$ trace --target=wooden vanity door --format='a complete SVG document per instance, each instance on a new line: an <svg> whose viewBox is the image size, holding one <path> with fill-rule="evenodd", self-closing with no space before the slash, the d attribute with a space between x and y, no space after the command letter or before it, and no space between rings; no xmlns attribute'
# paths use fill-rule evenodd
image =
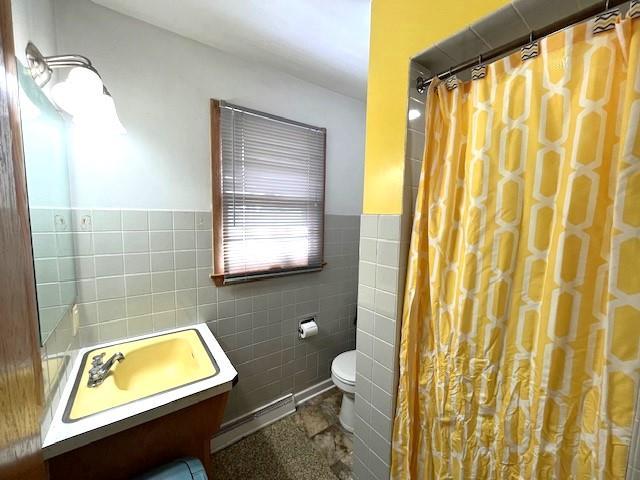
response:
<svg viewBox="0 0 640 480"><path fill-rule="evenodd" d="M50 480L99 480L130 479L182 457L194 457L201 460L209 478L213 478L210 443L214 433L219 430L229 393L225 393L96 441L48 460Z"/></svg>

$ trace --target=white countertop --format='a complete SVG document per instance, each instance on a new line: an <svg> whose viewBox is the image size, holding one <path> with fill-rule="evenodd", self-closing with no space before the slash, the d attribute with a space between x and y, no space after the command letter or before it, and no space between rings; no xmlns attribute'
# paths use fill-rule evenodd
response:
<svg viewBox="0 0 640 480"><path fill-rule="evenodd" d="M165 415L231 390L237 373L233 366L206 324L199 324L188 327L175 329L97 345L80 349L75 356L67 382L63 388L61 398L56 411L45 435L42 448L45 460L88 444L94 441ZM148 397L98 413L70 423L63 422L62 417L85 353L99 348L184 330L197 329L217 364L220 372L212 377Z"/></svg>

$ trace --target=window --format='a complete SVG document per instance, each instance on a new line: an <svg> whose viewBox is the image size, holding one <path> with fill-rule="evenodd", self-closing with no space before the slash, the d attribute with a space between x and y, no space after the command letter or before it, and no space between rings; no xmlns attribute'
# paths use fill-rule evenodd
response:
<svg viewBox="0 0 640 480"><path fill-rule="evenodd" d="M326 130L237 106L221 101L211 100L214 255L214 278L216 285L224 285L295 273L301 273L321 270L323 262L325 155Z"/></svg>

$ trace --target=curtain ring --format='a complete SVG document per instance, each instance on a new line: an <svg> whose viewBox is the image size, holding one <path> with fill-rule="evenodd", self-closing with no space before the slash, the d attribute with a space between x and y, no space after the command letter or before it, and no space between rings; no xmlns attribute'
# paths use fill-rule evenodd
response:
<svg viewBox="0 0 640 480"><path fill-rule="evenodd" d="M482 55L479 55L478 58L478 65L482 65Z"/></svg>
<svg viewBox="0 0 640 480"><path fill-rule="evenodd" d="M534 32L532 31L531 30L529 37L529 43L533 43L534 36Z"/></svg>
<svg viewBox="0 0 640 480"><path fill-rule="evenodd" d="M609 9L610 4L610 0L606 0L605 3L605 11L608 11Z"/></svg>

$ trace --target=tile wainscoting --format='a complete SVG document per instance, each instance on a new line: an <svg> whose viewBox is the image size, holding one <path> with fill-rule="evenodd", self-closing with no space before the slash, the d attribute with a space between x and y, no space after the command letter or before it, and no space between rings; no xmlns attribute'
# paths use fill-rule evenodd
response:
<svg viewBox="0 0 640 480"><path fill-rule="evenodd" d="M356 417L354 443L353 480L373 479L387 480L390 474L392 429L394 416L399 368L398 361L405 278L413 215L420 177L425 140L425 94L419 94L414 87L417 76L429 77L428 72L412 61L410 69L410 79L408 93L408 111L415 110L407 123L404 176L403 211L402 215L363 215L361 222L358 310L356 385Z"/></svg>
<svg viewBox="0 0 640 480"><path fill-rule="evenodd" d="M39 297L45 309L60 309L66 292L75 291L79 330L74 337L72 316L68 315L53 329L43 348L43 362L51 363L52 358L62 357L76 348L204 322L208 324L239 372L239 382L232 392L225 419L235 418L288 393L295 393L330 377L330 363L337 354L355 347L355 324L360 220L358 216L326 215L324 253L327 264L322 271L217 288L210 279L212 258L211 212L201 211L62 210L34 209L32 220L33 239ZM303 341L296 337L298 320L314 315L319 325L319 335ZM45 382L49 401L48 417L56 407L56 381ZM48 365L45 377L65 382L66 370L51 372Z"/></svg>
<svg viewBox="0 0 640 480"><path fill-rule="evenodd" d="M389 479L389 467L391 463L391 441L397 385L399 339L408 243L406 216L398 215L363 215L361 221L357 340L354 448L353 479Z"/></svg>

